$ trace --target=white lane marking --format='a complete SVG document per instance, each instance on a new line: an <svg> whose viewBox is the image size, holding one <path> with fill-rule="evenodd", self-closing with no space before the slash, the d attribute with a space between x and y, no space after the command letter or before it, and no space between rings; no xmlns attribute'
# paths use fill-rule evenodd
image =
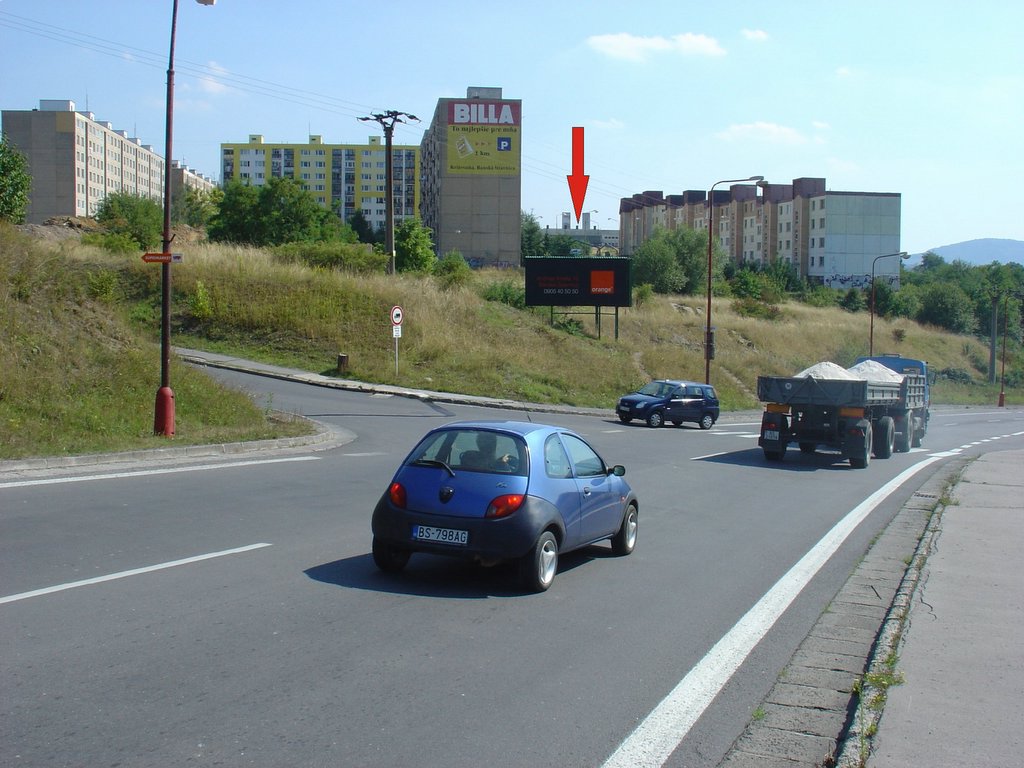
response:
<svg viewBox="0 0 1024 768"><path fill-rule="evenodd" d="M242 461L214 464L192 465L127 472L121 472L20 481L0 482L0 489L29 486L71 483L110 479L118 479L186 472L191 472L286 462L307 461L318 461L321 457L311 456Z"/></svg>
<svg viewBox="0 0 1024 768"><path fill-rule="evenodd" d="M876 491L850 512L806 554L734 625L620 745L604 764L602 768L633 768L662 766L754 648L803 589L857 527L881 502L910 477L939 459L934 455L905 470Z"/></svg>
<svg viewBox="0 0 1024 768"><path fill-rule="evenodd" d="M721 452L708 454L691 458L691 461L696 461L715 457L728 454L728 451L723 451Z"/></svg>
<svg viewBox="0 0 1024 768"><path fill-rule="evenodd" d="M4 597L0 597L0 604L4 604L53 593L124 578L216 558L241 553L271 546L269 543L259 543L246 546L192 557L150 566L143 567L79 581L62 584Z"/></svg>

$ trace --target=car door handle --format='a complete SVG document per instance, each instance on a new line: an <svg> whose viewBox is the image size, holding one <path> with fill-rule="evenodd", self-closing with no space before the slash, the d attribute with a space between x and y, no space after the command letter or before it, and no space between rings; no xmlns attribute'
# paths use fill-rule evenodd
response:
<svg viewBox="0 0 1024 768"><path fill-rule="evenodd" d="M585 486L582 491L584 496L590 496L591 494L591 490L589 486Z"/></svg>

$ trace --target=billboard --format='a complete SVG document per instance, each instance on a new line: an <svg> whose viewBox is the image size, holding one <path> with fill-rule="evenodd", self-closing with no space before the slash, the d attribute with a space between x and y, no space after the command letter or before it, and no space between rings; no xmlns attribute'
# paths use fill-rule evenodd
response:
<svg viewBox="0 0 1024 768"><path fill-rule="evenodd" d="M472 99L463 101L453 100L448 103L447 172L453 174L499 175L519 175L521 151L520 144L521 103L517 101L483 100Z"/></svg>
<svg viewBox="0 0 1024 768"><path fill-rule="evenodd" d="M630 259L621 257L582 257L578 258L528 258L523 260L525 270L527 306L632 306Z"/></svg>

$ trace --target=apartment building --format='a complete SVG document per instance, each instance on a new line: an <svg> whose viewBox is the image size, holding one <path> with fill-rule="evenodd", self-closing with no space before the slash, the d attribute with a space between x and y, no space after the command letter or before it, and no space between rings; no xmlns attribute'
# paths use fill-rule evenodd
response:
<svg viewBox="0 0 1024 768"><path fill-rule="evenodd" d="M466 98L443 98L438 100L433 117L421 143L423 170L422 220L433 232L435 246L439 257L455 249L473 266L520 266L521 253L521 101L503 97L501 88L468 87Z"/></svg>
<svg viewBox="0 0 1024 768"><path fill-rule="evenodd" d="M346 222L359 210L374 229L385 227L386 214L386 145L380 136L371 136L366 144L326 144L320 135L310 135L307 143L267 143L262 135L252 134L246 143L221 143L222 182L238 181L260 187L270 178L291 178L296 180L324 207L337 211ZM420 149L417 145L392 145L392 190L395 224L418 215L420 204Z"/></svg>
<svg viewBox="0 0 1024 768"><path fill-rule="evenodd" d="M794 265L799 275L813 282L837 288L869 286L875 257L900 251L901 194L893 193L827 191L825 178L795 178L791 184L753 183L734 184L724 190L715 190L711 202L704 191L687 191L680 195L665 195L660 191L648 191L620 200L620 229L623 255L630 255L660 227L670 229L683 226L706 232L712 212L716 241L735 264L766 264L781 261ZM898 288L900 260L879 260L874 274Z"/></svg>
<svg viewBox="0 0 1024 768"><path fill-rule="evenodd" d="M54 217L73 216L94 216L107 194L122 193L153 199L163 205L165 161L154 149L124 131L115 129L110 122L96 120L93 113L76 111L75 102L68 100L41 100L37 110L3 110L1 127L12 145L26 157L31 181L26 222L41 224ZM212 189L216 183L184 166L176 166L172 172L172 197L187 188Z"/></svg>

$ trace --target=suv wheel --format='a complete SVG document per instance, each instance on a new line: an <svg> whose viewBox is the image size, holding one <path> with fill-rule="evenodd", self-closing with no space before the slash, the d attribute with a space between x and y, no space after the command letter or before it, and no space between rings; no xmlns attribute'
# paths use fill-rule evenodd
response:
<svg viewBox="0 0 1024 768"><path fill-rule="evenodd" d="M706 413L701 416L699 425L702 430L708 430L714 425L715 421L711 413Z"/></svg>
<svg viewBox="0 0 1024 768"><path fill-rule="evenodd" d="M656 409L649 414L646 420L647 426L654 428L660 428L664 423L664 418L662 412Z"/></svg>

